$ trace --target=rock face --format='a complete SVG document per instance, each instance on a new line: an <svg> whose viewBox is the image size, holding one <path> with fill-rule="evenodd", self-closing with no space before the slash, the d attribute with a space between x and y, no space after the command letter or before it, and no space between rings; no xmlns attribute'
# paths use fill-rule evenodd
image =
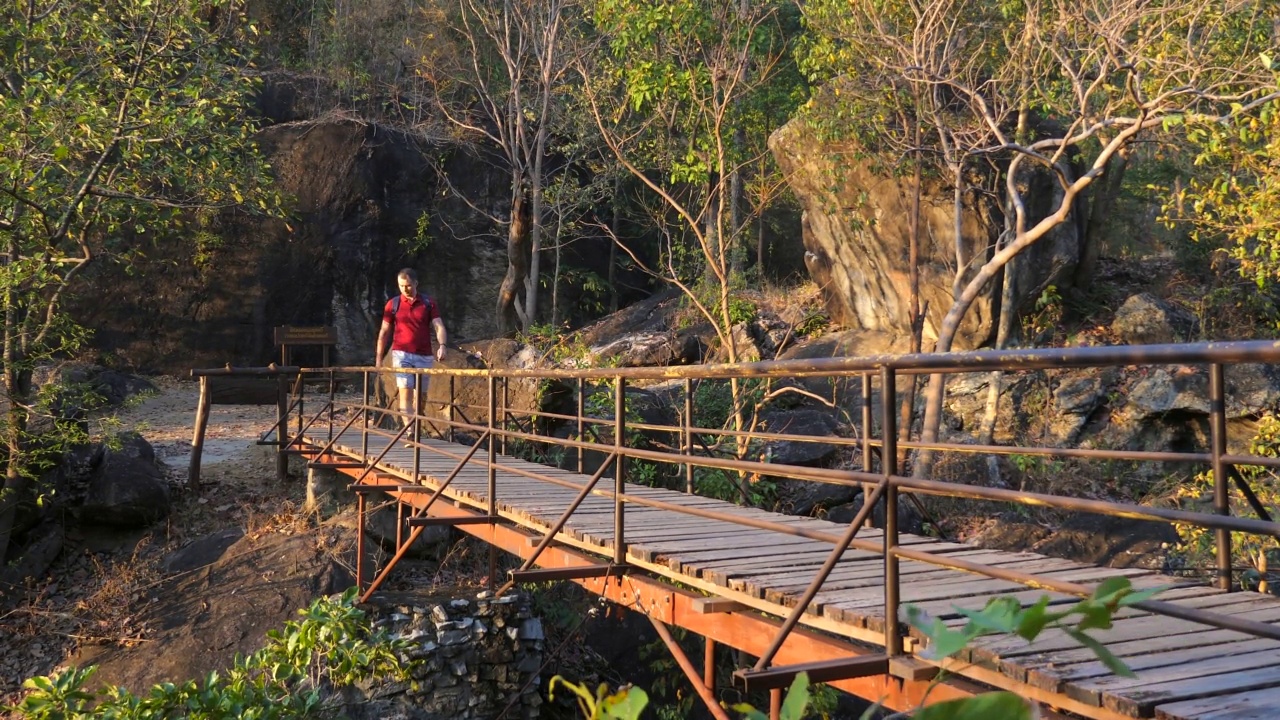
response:
<svg viewBox="0 0 1280 720"><path fill-rule="evenodd" d="M334 325L339 336L335 361L350 364L370 363L383 304L395 291L395 273L404 266L418 268L423 290L435 298L455 337L483 335L488 331L497 288L506 267L505 247L462 201L442 194L441 182L427 154L443 152L445 171L480 208L495 209L504 192L500 181L474 158L440 148L421 148L405 135L354 122L274 124L258 136L277 177L276 190L292 200L289 220L241 217L225 220L218 229L219 243L203 262L192 263L189 246L178 240L160 246L131 276L123 277L113 267L101 265L73 309L86 325L97 328L96 343L134 367L174 373L221 364L263 365L277 358L271 328L282 325ZM433 218L428 231L432 239L424 251L412 251L405 241L416 238L419 217ZM319 351L298 356L303 363L319 364Z"/></svg>
<svg viewBox="0 0 1280 720"><path fill-rule="evenodd" d="M804 207L803 237L809 274L824 291L830 319L849 328L883 332L892 335L909 335L909 224L912 194L910 183L878 175L866 163L857 162L855 148L826 146L811 133L803 118L791 121L772 135L769 145ZM951 305L956 243L951 189L935 181L927 181L922 196L921 302L928 307L925 338L936 337L939 323ZM1066 222L1034 245L1015 262L1019 306L1038 297L1049 284L1061 284L1075 267L1080 255L1080 236L1074 223ZM969 265L968 278L988 257L1003 223L998 208L986 204L967 202L959 238ZM991 282L967 313L952 348L956 350L974 349L992 337L1001 288ZM1028 214L1034 219L1045 215L1055 205L1054 185L1046 179L1030 181Z"/></svg>
<svg viewBox="0 0 1280 720"><path fill-rule="evenodd" d="M276 326L334 325L338 336L334 363L371 364L383 304L396 292L395 273L404 266L418 269L423 290L436 300L454 341L494 336L497 291L507 268L506 229L498 223L510 209L510 178L487 159L463 149L374 124L337 119L309 120L317 108L300 106L319 92L273 75L262 92L262 109L267 119L258 139L276 177L275 189L286 199L287 220L226 214L210 229L214 241L205 256L194 260L190 237L145 237L147 256L127 275L111 264L97 263L69 307L82 324L96 329L95 345L124 364L145 370L178 374L197 366L264 365L278 358L271 331ZM565 265L603 274L608 255L606 238L580 238L565 250ZM561 288L561 298L573 322L586 320L572 288ZM320 349L301 348L295 359L304 364L319 365Z"/></svg>

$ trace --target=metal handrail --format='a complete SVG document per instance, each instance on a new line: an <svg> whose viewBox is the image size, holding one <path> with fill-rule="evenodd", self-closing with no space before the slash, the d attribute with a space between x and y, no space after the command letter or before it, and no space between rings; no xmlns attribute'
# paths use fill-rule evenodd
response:
<svg viewBox="0 0 1280 720"><path fill-rule="evenodd" d="M1280 468L1280 459L1225 452L1225 365L1280 362L1280 341L1243 342L1024 350L815 359L678 367L563 370L507 369L402 369L397 372L450 377L449 401L440 416L429 420L449 429L482 432L488 440L490 485L489 515L496 514L496 441L519 440L578 451L580 472L583 453L592 449L609 457L616 468L613 490L569 481L519 467L504 467L504 471L578 490L580 499L593 494L615 502L614 563L626 561L625 509L628 504L652 507L832 543L834 551L789 616L773 647L780 647L846 546L883 554L886 566L885 629L886 652L902 652L898 623L898 559L919 560L999 579L1076 594L1088 593L1088 586L929 555L898 544L896 503L901 492L1033 505L1112 516L1200 526L1214 530L1218 547L1218 585L1230 586L1230 533L1243 532L1280 538L1280 523L1273 523L1236 468L1245 464ZM896 437L897 375L907 375L1095 367L1135 364L1196 364L1209 366L1210 449L1198 452L1165 452L957 444ZM692 379L808 377L861 378L861 424L856 436L832 444L861 448L861 470L788 466L742 459L694 455L692 437L700 433L772 441L833 442L828 437L692 428L690 397L685 398L685 413L678 425L631 422L625 417L625 384L639 380L684 380L685 395L692 396ZM899 450L915 450L1148 462L1190 462L1210 465L1215 477L1215 512L1207 513L1002 489L898 475L896 463ZM626 491L624 482L628 460L650 461L682 469L690 489L696 467L874 488L871 498L882 497L886 505L886 526L880 542L855 537L857 526L843 535L673 503ZM515 410L506 402L506 383L513 378L575 381L578 401L576 415ZM1150 600L1140 604L1141 609L1268 637L1277 632L1210 612ZM587 380L614 382L614 418L586 418L582 400ZM535 423L527 431L506 427L512 418L534 416L576 423L575 440L538 435ZM629 447L627 429L670 433L681 439L669 451ZM458 403L454 382L488 382L488 407ZM1262 519L1232 517L1227 499L1233 481ZM381 368L297 368L298 377L314 373L364 373L366 384ZM459 422L453 419L462 407L488 410L487 423ZM612 426L615 436L587 440L586 428ZM873 411L870 398L879 380L881 406ZM503 403L498 404L497 380L503 381ZM363 413L371 409L366 401L356 408ZM858 516L865 522L870 504ZM221 369L207 374L235 374ZM364 434L381 432L366 426Z"/></svg>

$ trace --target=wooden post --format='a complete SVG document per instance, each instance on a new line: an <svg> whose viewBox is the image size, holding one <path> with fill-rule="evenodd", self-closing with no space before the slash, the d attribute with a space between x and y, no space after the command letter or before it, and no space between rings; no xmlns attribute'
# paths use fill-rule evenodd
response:
<svg viewBox="0 0 1280 720"><path fill-rule="evenodd" d="M208 376L201 376L199 380L199 396L195 419L189 467L188 487L198 494L200 482L200 469L203 445L210 409L210 393Z"/></svg>
<svg viewBox="0 0 1280 720"><path fill-rule="evenodd" d="M277 418L278 422L277 429L277 458L276 469L277 479L283 482L288 478L288 454L284 451L289 440L288 435L288 420L287 415L288 411L289 391L288 378L282 374L278 376L277 411Z"/></svg>

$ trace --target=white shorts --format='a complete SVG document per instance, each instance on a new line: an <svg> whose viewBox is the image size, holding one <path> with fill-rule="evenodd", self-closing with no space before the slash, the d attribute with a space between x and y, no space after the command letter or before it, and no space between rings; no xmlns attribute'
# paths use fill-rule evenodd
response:
<svg viewBox="0 0 1280 720"><path fill-rule="evenodd" d="M397 350L391 350L392 366L396 368L433 368L435 358L429 355L423 355ZM429 381L429 377L424 375L403 373L396 373L396 385L400 388L414 388L419 377L422 382L422 392L426 391Z"/></svg>

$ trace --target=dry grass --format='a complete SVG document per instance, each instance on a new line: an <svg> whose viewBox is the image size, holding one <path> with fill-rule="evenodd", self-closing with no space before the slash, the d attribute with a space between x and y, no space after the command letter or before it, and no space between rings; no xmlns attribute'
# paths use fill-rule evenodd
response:
<svg viewBox="0 0 1280 720"><path fill-rule="evenodd" d="M161 551L153 544L151 536L147 536L137 544L130 556L103 560L94 555L90 555L95 571L90 586L95 589L75 604L75 611L81 622L76 638L82 642L115 644L128 647L146 640L147 624L136 619L148 605L156 600L150 594L164 578L159 566Z"/></svg>

